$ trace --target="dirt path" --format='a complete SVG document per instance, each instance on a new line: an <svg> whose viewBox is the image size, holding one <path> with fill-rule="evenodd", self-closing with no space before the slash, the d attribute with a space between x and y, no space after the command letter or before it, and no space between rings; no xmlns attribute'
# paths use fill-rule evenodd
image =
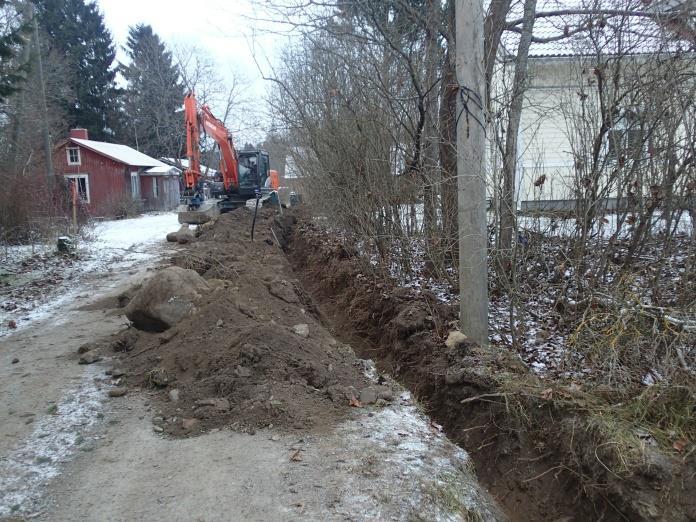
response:
<svg viewBox="0 0 696 522"><path fill-rule="evenodd" d="M108 359L89 366L78 366L75 351L80 344L122 329L125 319L110 309L114 300L107 299L141 278L165 251L133 266L118 260L82 280L90 307L79 301L5 339L0 350L0 395L9 398L0 404L0 519L83 520L501 520L501 516L476 482L467 454L448 440L402 389L388 406L358 408L327 430L280 430L272 428L239 433L225 427L209 429L200 436L178 439L157 431L158 419L165 416L159 392L132 388L126 397L108 398L113 381L106 373L114 364ZM331 342L330 333L317 331L324 342Z"/></svg>
<svg viewBox="0 0 696 522"><path fill-rule="evenodd" d="M400 424L396 410L384 416L359 416L328 435L291 435L265 430L249 435L223 430L188 439L167 439L153 431L146 400L127 403L117 403L105 413L106 420L94 435L100 438L92 451L81 455L66 467L64 476L49 488L40 520L357 520L466 520L470 516L480 516L482 520L495 520L485 499L472 483L466 455L437 433L424 433L428 426L423 418L411 415L403 431L394 432L393 427Z"/></svg>

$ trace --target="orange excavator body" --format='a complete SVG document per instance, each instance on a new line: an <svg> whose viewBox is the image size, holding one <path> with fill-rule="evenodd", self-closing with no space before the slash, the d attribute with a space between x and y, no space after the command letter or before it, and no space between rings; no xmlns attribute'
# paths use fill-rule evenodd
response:
<svg viewBox="0 0 696 522"><path fill-rule="evenodd" d="M221 172L226 192L230 192L239 185L238 159L231 135L223 123L213 115L208 106L204 104L200 109L194 95L191 91L184 100L187 141L187 156L189 163L184 175L187 191L195 191L197 185L201 175L200 168L200 130L201 126L205 133L213 138L218 145L221 155Z"/></svg>

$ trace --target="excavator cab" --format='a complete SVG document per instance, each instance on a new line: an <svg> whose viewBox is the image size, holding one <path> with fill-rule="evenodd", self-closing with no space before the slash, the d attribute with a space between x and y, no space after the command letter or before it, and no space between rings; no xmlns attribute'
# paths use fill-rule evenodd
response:
<svg viewBox="0 0 696 522"><path fill-rule="evenodd" d="M239 185L238 192L241 197L251 198L255 196L255 189L263 190L269 175L270 165L268 152L261 150L243 150L238 152L239 180Z"/></svg>
<svg viewBox="0 0 696 522"><path fill-rule="evenodd" d="M256 197L256 190L265 202L265 196L269 191L265 186L270 173L270 165L269 156L266 151L255 149L247 149L237 152L238 168L238 185L232 187L223 199L219 201L218 206L221 213L228 212L245 205L247 201Z"/></svg>

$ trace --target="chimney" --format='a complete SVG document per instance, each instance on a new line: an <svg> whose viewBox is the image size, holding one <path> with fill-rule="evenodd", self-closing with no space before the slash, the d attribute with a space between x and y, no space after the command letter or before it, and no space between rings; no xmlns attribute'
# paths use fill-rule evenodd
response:
<svg viewBox="0 0 696 522"><path fill-rule="evenodd" d="M70 135L69 133L70 138L72 138L88 140L88 132L86 129L82 128L75 128L70 130Z"/></svg>

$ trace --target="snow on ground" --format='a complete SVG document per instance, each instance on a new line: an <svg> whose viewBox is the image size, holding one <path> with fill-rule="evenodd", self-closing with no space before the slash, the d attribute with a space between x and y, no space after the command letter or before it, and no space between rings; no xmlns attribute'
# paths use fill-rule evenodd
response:
<svg viewBox="0 0 696 522"><path fill-rule="evenodd" d="M25 328L36 321L44 318L78 297L91 298L91 285L86 284L86 278L101 274L138 269L146 262L158 256L160 250L166 243L166 234L178 229L177 215L172 212L147 214L131 219L100 221L89 228L84 235L88 238L77 243L77 255L75 259L55 254L55 244L6 247L4 257L0 258L0 274L4 273L11 282L5 287L0 287L0 337L13 331ZM10 321L14 321L16 329L8 328Z"/></svg>
<svg viewBox="0 0 696 522"><path fill-rule="evenodd" d="M394 402L344 422L336 430L341 439L340 461L345 468L353 471L344 478L343 494L334 509L350 520L358 512L364 520L430 520L439 522L470 520L492 521L499 520L490 500L476 480L474 466L467 452L449 440L440 426L430 420L409 392L397 386L397 393ZM365 376L377 384L378 373L372 360L360 360ZM380 492L390 492L386 497L376 502L374 496Z"/></svg>
<svg viewBox="0 0 696 522"><path fill-rule="evenodd" d="M103 394L96 385L95 380L98 370L93 367L87 367L79 385L66 393L53 411L41 416L32 434L10 453L0 461L0 518L18 514L20 510L24 513L29 513L37 508L42 499L41 490L50 480L60 474L62 466L79 448L89 450L85 437L99 417Z"/></svg>
<svg viewBox="0 0 696 522"><path fill-rule="evenodd" d="M387 506L375 502L369 492L376 490L399 492L398 506L403 514L409 513L414 520L452 521L473 519L480 520L497 520L491 509L490 500L485 497L476 480L473 465L467 453L447 439L439 426L428 420L408 392L403 392L393 404L378 410L374 414L344 423L337 430L350 450L345 466L363 472L350 475L344 487L344 495L336 509L347 516L353 513L361 513L366 520L392 520ZM371 488L366 488L361 482L364 476L371 477ZM384 483L375 487L375 481Z"/></svg>
<svg viewBox="0 0 696 522"><path fill-rule="evenodd" d="M519 215L517 219L519 231L528 231L563 237L570 237L579 232L578 224L575 218L566 218L539 216L531 216ZM607 213L596 220L592 227L591 236L599 236L603 238L608 238L615 234L620 220L620 215L615 213ZM689 212L681 212L678 221L672 222L669 228L678 234L691 235L695 227ZM656 234L662 233L667 228L667 219L657 212L651 219L651 229ZM621 224L619 238L628 238L636 226L624 221Z"/></svg>

